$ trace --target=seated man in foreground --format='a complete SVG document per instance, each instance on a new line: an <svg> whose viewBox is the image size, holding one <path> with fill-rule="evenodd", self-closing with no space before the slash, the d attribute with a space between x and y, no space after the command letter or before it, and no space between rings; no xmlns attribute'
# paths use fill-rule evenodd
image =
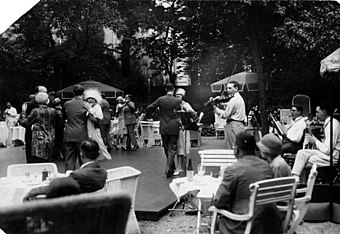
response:
<svg viewBox="0 0 340 234"><path fill-rule="evenodd" d="M287 129L287 131L283 133L282 146L282 152L285 153L289 153L296 154L298 150L302 148L304 133L306 126L305 120L302 117L303 107L298 105L293 105L291 109L291 114L293 122L291 126Z"/></svg>
<svg viewBox="0 0 340 234"><path fill-rule="evenodd" d="M308 143L315 144L317 149L307 149L299 150L296 157L292 171L293 175L299 176L307 163L307 161L318 166L330 166L330 141L331 137L330 132L330 117L331 109L326 105L319 105L316 109L316 115L319 120L324 123L323 127L324 131L324 139L320 142L313 134L306 134L305 141ZM338 161L339 157L340 145L340 125L339 120L333 119L333 131L332 136L333 154L334 164Z"/></svg>
<svg viewBox="0 0 340 234"><path fill-rule="evenodd" d="M235 157L239 160L224 171L223 179L214 198L214 206L221 209L224 209L237 214L244 214L248 212L249 206L250 191L249 186L250 184L261 180L273 178L273 172L268 163L255 155L256 142L253 136L247 133L241 133L236 136L235 149L234 147ZM282 233L280 215L275 205L265 205L256 210L252 233L273 234ZM219 221L219 229L220 233L244 233L246 222L230 220L223 217Z"/></svg>
<svg viewBox="0 0 340 234"><path fill-rule="evenodd" d="M92 139L87 139L82 142L80 146L81 154L84 163L79 169L72 172L68 177L62 178L57 178L51 181L51 182L48 186L44 186L32 189L25 197L24 200L29 200L39 195L46 195L46 198L50 198L70 195L75 194L93 192L103 188L105 184L107 176L106 170L100 166L96 160L99 155L99 146L97 142Z"/></svg>
<svg viewBox="0 0 340 234"><path fill-rule="evenodd" d="M269 163L272 169L274 174L274 178L291 176L291 171L290 167L286 162L281 156L282 147L282 143L280 139L276 136L273 134L266 134L257 145L260 150L261 156L262 158L266 159Z"/></svg>

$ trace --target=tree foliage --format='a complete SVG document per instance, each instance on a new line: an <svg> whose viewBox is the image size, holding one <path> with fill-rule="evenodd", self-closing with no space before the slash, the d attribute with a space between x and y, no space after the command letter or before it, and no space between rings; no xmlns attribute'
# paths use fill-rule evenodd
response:
<svg viewBox="0 0 340 234"><path fill-rule="evenodd" d="M254 92L249 99L248 107L259 104L264 124L268 107L288 107L293 94L301 93L311 96L312 101L322 98L327 89L322 87L323 81L318 73L320 60L337 48L340 40L339 29L340 5L333 1L223 1L143 0L43 0L13 25L0 42L0 84L2 88L0 95L6 95L18 84L28 90L19 93L27 95L38 84L45 84L50 90L61 88L79 81L92 78L121 88L144 99L147 91L147 79L142 73L144 64L140 61L143 56L150 56L152 63L147 65L148 70L157 70L160 75L168 75L172 83L177 75L174 64L180 62L185 62L185 71L192 78L193 101L203 103L210 93L198 94L195 90L206 90L211 83L247 69L256 69L260 79L259 98ZM116 34L120 42L117 46L103 44L103 28L110 29ZM281 82L282 90L274 92L265 89L271 81Z"/></svg>

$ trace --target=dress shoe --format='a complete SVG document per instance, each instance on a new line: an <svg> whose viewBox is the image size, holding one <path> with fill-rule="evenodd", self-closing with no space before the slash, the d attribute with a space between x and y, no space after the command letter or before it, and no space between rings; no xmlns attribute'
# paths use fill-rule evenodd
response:
<svg viewBox="0 0 340 234"><path fill-rule="evenodd" d="M139 147L138 145L134 145L136 146L132 146L134 147L130 150L134 151L140 148Z"/></svg>
<svg viewBox="0 0 340 234"><path fill-rule="evenodd" d="M181 174L182 172L183 174L183 170L181 169L177 170L172 174L175 176L177 176Z"/></svg>

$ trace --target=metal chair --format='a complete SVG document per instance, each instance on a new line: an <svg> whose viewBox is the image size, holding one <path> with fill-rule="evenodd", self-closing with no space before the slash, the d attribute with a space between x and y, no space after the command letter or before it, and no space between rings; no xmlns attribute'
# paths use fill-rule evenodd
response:
<svg viewBox="0 0 340 234"><path fill-rule="evenodd" d="M233 150L223 149L210 149L206 150L202 150L198 152L200 156L201 160L201 165L205 167L219 167L221 172L223 173L224 169L229 166L230 166L237 161ZM208 201L210 206L211 204L212 196L211 198L207 198L199 197L199 201L198 208L199 210L197 220L197 233L199 233L199 229L202 224L201 223L202 216L203 214L202 210L203 202L205 205Z"/></svg>
<svg viewBox="0 0 340 234"><path fill-rule="evenodd" d="M251 195L249 202L249 210L247 214L235 214L230 212L226 210L219 209L213 206L208 209L213 212L213 215L210 232L211 234L215 233L215 227L218 213L228 218L233 220L243 222L241 221L247 222L244 234L249 234L252 228L255 211L258 206L279 202L287 202L287 210L283 224L283 232L286 233L292 216L293 211L294 201L297 184L297 179L294 177L283 177L281 178L277 178L259 181L255 183L250 184Z"/></svg>
<svg viewBox="0 0 340 234"><path fill-rule="evenodd" d="M107 170L107 180L105 185L101 192L107 193L111 193L119 191L125 191L129 193L132 197L131 209L126 230L126 234L139 234L140 230L137 219L135 213L135 199L137 188L139 176L141 175L141 172L133 167L125 166L126 167L121 167Z"/></svg>
<svg viewBox="0 0 340 234"><path fill-rule="evenodd" d="M307 187L299 189L297 189L297 198L295 198L294 217L292 221L290 223L289 228L287 234L291 234L295 233L296 228L300 225L308 209L309 202L311 201L313 189L317 175L317 166L318 165L314 164L313 165L308 178ZM279 210L283 211L287 211L287 206L278 206ZM300 193L305 195L303 197L299 197Z"/></svg>
<svg viewBox="0 0 340 234"><path fill-rule="evenodd" d="M7 177L14 177L30 175L41 175L44 170L48 171L49 173L54 174L58 173L58 171L57 167L55 163L33 163L29 164L17 164L9 165L7 168Z"/></svg>
<svg viewBox="0 0 340 234"><path fill-rule="evenodd" d="M71 234L86 234L90 233L105 234L119 234L124 233L129 214L131 203L131 197L127 192L118 192L114 193L105 194L101 193L90 193L58 198L37 200L24 203L20 205L4 207L0 210L0 225L4 232L8 234L28 233L33 234L39 233L50 234L56 233Z"/></svg>
<svg viewBox="0 0 340 234"><path fill-rule="evenodd" d="M231 165L237 161L235 157L234 152L233 150L225 149L209 149L205 150L202 150L197 153L200 155L201 161L202 166L226 167Z"/></svg>

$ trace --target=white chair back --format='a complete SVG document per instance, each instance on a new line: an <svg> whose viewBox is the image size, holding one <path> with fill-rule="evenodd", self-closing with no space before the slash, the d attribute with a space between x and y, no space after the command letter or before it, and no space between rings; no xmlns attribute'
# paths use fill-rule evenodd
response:
<svg viewBox="0 0 340 234"><path fill-rule="evenodd" d="M204 166L208 166L221 167L221 168L230 166L231 165L237 161L233 150L225 149L210 149L206 150L202 150L198 152L201 158L201 164Z"/></svg>
<svg viewBox="0 0 340 234"><path fill-rule="evenodd" d="M36 174L41 175L43 170L45 170L51 173L51 174L55 174L59 172L55 163L32 163L30 164L17 164L9 165L7 168L7 177L11 177L26 176L27 174L34 175Z"/></svg>
<svg viewBox="0 0 340 234"><path fill-rule="evenodd" d="M128 221L127 228L125 233L130 234L139 234L141 233L135 213L134 206L135 208L135 200L137 189L138 180L140 175L141 175L141 171L129 166L126 166L107 170L107 179L104 188L100 191L106 193L110 193L120 191L126 191L131 195L132 199L131 206L131 210Z"/></svg>

